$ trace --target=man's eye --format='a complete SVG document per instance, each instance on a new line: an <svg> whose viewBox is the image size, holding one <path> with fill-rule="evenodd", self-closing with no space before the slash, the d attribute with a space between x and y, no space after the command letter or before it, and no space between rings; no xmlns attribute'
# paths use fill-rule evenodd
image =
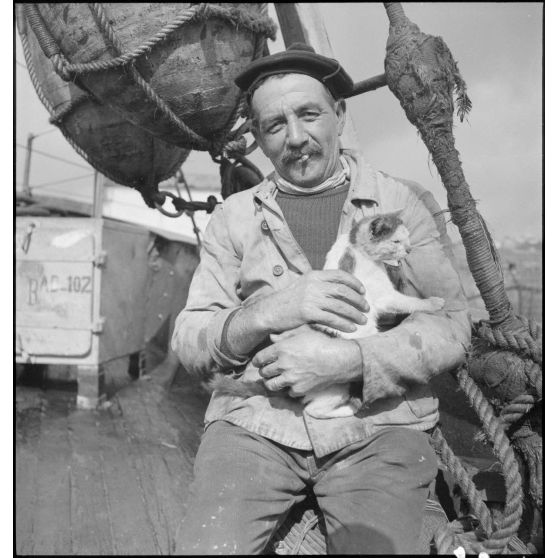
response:
<svg viewBox="0 0 558 558"><path fill-rule="evenodd" d="M282 126L282 124L278 122L272 124L266 128L266 132L269 133L273 134L278 132L281 130Z"/></svg>
<svg viewBox="0 0 558 558"><path fill-rule="evenodd" d="M318 117L319 115L317 112L313 111L305 111L302 116L306 119L312 120Z"/></svg>

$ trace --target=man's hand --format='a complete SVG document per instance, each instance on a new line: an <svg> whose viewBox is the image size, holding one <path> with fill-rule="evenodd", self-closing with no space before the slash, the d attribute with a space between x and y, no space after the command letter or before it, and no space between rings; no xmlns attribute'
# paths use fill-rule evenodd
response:
<svg viewBox="0 0 558 558"><path fill-rule="evenodd" d="M273 344L258 352L252 360L252 364L259 368L265 384L270 390L277 391L287 387L292 397L300 397L311 391L322 389L334 384L354 381L362 378L362 366L360 350L355 342L338 338L332 338L325 334L304 326L278 335L271 335Z"/></svg>
<svg viewBox="0 0 558 558"><path fill-rule="evenodd" d="M363 312L368 312L369 307L364 297L365 289L361 282L351 274L340 270L319 270L309 272L297 278L287 287L255 303L259 307L262 322L269 328L270 332L281 332L293 329L305 324L316 323L346 332L356 331L355 324L365 324L367 319Z"/></svg>
<svg viewBox="0 0 558 558"><path fill-rule="evenodd" d="M227 337L230 346L236 355L248 354L270 334L283 332L307 324L315 323L346 332L356 331L356 324L365 324L367 319L363 312L369 312L369 307L363 295L366 290L361 282L348 272L337 270L319 270L309 272L299 277L283 289L261 298L250 305L242 308L233 318L229 326Z"/></svg>

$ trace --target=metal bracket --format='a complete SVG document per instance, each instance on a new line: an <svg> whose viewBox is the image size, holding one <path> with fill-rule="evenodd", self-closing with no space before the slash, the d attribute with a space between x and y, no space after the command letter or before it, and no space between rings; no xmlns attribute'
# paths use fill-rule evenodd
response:
<svg viewBox="0 0 558 558"><path fill-rule="evenodd" d="M99 319L94 322L93 323L91 329L92 333L96 334L100 334L103 332L104 326L106 319L105 317L100 317Z"/></svg>
<svg viewBox="0 0 558 558"><path fill-rule="evenodd" d="M102 268L106 267L107 259L107 253L105 250L101 250L96 256L93 261L94 266L98 268Z"/></svg>
<svg viewBox="0 0 558 558"><path fill-rule="evenodd" d="M36 226L35 223L31 222L27 226L24 239L22 243L21 248L24 253L28 252L31 241L31 238L34 230Z"/></svg>

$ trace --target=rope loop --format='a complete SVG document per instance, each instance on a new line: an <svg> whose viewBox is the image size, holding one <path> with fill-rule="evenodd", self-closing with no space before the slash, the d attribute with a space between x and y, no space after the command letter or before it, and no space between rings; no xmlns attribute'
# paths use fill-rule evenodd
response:
<svg viewBox="0 0 558 558"><path fill-rule="evenodd" d="M450 448L438 428L432 435L433 446L456 480L469 501L475 514L488 538L474 543L454 532L446 524L436 534L435 539L439 554L449 554L458 546L462 546L469 552L477 553L483 550L493 553L503 553L518 529L522 514L522 481L515 455L505 434L503 422L495 415L490 405L480 389L469 375L465 367L461 367L456 374L459 386L465 393L469 402L479 417L486 435L493 445L495 454L502 465L506 488L506 503L502 518L496 523L492 518L472 480ZM528 403L523 397L518 403Z"/></svg>

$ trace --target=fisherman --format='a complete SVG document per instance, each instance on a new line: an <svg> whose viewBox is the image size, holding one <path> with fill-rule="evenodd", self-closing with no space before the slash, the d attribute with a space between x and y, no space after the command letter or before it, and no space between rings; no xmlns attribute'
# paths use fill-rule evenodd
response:
<svg viewBox="0 0 558 558"><path fill-rule="evenodd" d="M350 95L354 83L337 61L318 54L307 45L295 44L285 51L253 61L234 81L246 92L254 138L276 170L254 188L232 195L216 208L205 232L200 264L191 284L186 306L177 319L171 344L188 372L204 378L227 372L239 377L247 366L255 366L269 391L283 394L242 398L214 392L205 415L205 431L196 457L185 517L181 520L176 539L176 554L260 554L293 505L303 500L310 487L324 516L329 553L382 554L414 554L421 529L424 506L437 469L437 460L429 442L428 432L438 421L438 402L427 385L431 378L461 365L470 341L470 322L463 291L452 261L444 222L433 196L417 184L372 170L355 151L341 148L340 139L345 120L345 97ZM386 266L393 281L403 293L422 298L436 296L446 300L442 311L413 313L399 322L384 315L384 332L356 340L331 337L307 326L315 323L348 332L366 321L367 303L361 282L345 270L322 270L326 253L338 235L348 231L354 218L398 210L411 235L412 250L399 266ZM352 417L316 419L306 412L300 396L310 391L345 382L356 384L363 407Z"/></svg>

